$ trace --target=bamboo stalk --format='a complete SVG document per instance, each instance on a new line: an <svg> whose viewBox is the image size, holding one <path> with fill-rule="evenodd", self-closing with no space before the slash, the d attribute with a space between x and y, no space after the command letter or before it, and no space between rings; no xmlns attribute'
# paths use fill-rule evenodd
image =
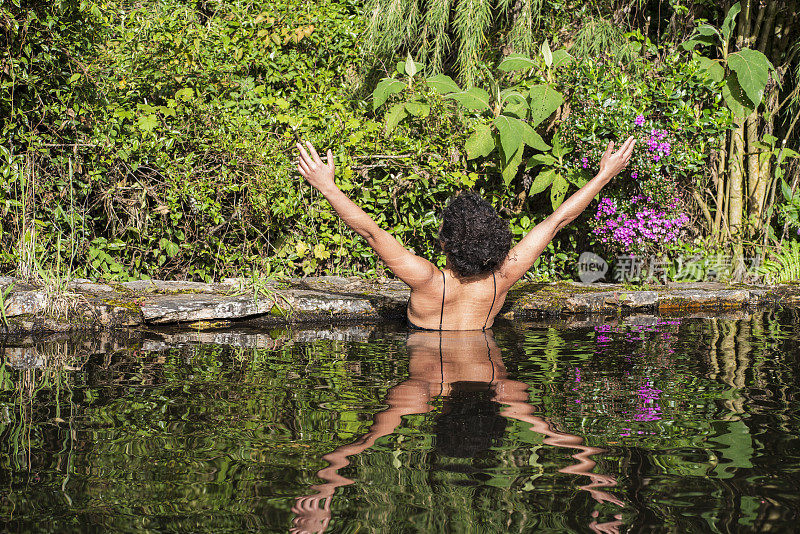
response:
<svg viewBox="0 0 800 534"><path fill-rule="evenodd" d="M762 150L756 148L759 141L758 132L758 124L761 117L755 110L746 120L746 139L748 152L747 153L747 182L748 210L751 215L756 214L760 214L764 203L764 197L766 190L766 177L761 175L761 167L759 164L759 157L762 152Z"/></svg>
<svg viewBox="0 0 800 534"><path fill-rule="evenodd" d="M750 33L750 41L754 43L758 38L765 14L769 9L772 5L776 5L778 3L774 1L769 3L768 4L767 9L761 8L757 10L758 14L755 22Z"/></svg>
<svg viewBox="0 0 800 534"><path fill-rule="evenodd" d="M725 164L727 160L727 154L725 148L724 140L719 150L716 188L716 205L717 211L715 215L714 223L712 229L712 235L715 242L719 243L720 239L722 218L725 212L724 199L727 181L724 178ZM714 173L711 174L713 178Z"/></svg>
<svg viewBox="0 0 800 534"><path fill-rule="evenodd" d="M743 192L743 171L744 135L744 125L740 124L733 129L732 134L732 144L731 151L729 155L729 180L730 182L728 204L728 221L733 235L741 238L742 230L742 220L744 203Z"/></svg>
<svg viewBox="0 0 800 534"><path fill-rule="evenodd" d="M706 203L698 191L695 188L692 192L692 196L698 204L703 214L705 219L709 226L713 226L714 220L711 215L708 207Z"/></svg>
<svg viewBox="0 0 800 534"><path fill-rule="evenodd" d="M774 37L774 29L777 12L778 1L774 0L767 3L767 7L766 10L761 9L759 16L766 11L765 20L761 28L760 37L757 35L753 35L758 39L756 42L757 48L760 52L765 53L767 45Z"/></svg>

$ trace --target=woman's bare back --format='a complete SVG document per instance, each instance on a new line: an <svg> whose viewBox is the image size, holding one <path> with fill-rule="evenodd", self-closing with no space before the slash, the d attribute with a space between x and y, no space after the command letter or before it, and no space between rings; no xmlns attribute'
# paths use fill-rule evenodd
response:
<svg viewBox="0 0 800 534"><path fill-rule="evenodd" d="M446 268L441 271L442 275L434 276L429 284L412 289L408 304L407 317L410 323L417 327L432 330L440 330L440 317L442 330L479 330L491 327L505 300L507 291L501 287L499 277L494 273L489 273L476 277L464 278L456 276L450 269Z"/></svg>

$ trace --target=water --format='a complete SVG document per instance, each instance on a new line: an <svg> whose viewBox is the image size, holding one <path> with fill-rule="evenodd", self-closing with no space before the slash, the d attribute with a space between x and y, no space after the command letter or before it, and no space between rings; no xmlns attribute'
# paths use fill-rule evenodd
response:
<svg viewBox="0 0 800 534"><path fill-rule="evenodd" d="M798 437L798 350L800 314L794 309L718 318L661 319L641 316L604 324L544 325L518 323L495 329L494 335L410 332L397 325L328 327L261 332L129 333L112 337L6 340L4 364L0 371L0 527L11 532L680 532L794 532L800 509L800 441Z"/></svg>

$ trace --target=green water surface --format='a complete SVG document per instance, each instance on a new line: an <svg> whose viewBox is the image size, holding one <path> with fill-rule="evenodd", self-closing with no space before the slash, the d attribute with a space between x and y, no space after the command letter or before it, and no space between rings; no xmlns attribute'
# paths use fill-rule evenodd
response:
<svg viewBox="0 0 800 534"><path fill-rule="evenodd" d="M787 309L713 318L668 319L646 316L574 326L515 323L495 328L491 334L411 332L399 325L300 328L270 331L190 332L133 332L87 336L4 340L0 401L0 527L7 532L759 532L792 532L800 529L800 456L798 388L800 313Z"/></svg>

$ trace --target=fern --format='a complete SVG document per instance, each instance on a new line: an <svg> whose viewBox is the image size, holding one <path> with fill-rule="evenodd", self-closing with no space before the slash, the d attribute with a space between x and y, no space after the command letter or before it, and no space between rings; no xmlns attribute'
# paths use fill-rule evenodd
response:
<svg viewBox="0 0 800 534"><path fill-rule="evenodd" d="M785 224L787 228L800 229L800 192L796 191L793 192L786 182L782 180L782 185L781 189L784 197L784 202L778 206L778 213L780 218Z"/></svg>
<svg viewBox="0 0 800 534"><path fill-rule="evenodd" d="M509 36L509 42L516 52L528 55L531 53L533 46L533 28L532 5L535 1L540 9L541 5L541 0L522 0L521 9L512 26Z"/></svg>
<svg viewBox="0 0 800 534"><path fill-rule="evenodd" d="M456 7L456 14L454 24L460 43L457 64L460 77L468 86L472 86L477 73L481 50L486 41L486 32L491 22L491 6L489 0L460 0Z"/></svg>
<svg viewBox="0 0 800 534"><path fill-rule="evenodd" d="M788 245L784 245L780 252L769 258L766 258L759 267L758 271L767 283L776 283L797 281L800 280L800 241L792 241Z"/></svg>
<svg viewBox="0 0 800 534"><path fill-rule="evenodd" d="M623 29L602 18L592 18L583 25L576 35L574 45L571 51L576 57L583 58L595 57L604 54L612 55L624 62L631 62L638 56L632 49L630 43L624 36Z"/></svg>
<svg viewBox="0 0 800 534"><path fill-rule="evenodd" d="M444 57L448 52L451 45L451 41L449 35L449 15L451 7L451 0L430 0L425 18L425 33L423 36L423 44L420 49L421 53L421 58L424 63L428 64L433 72L441 72L443 68Z"/></svg>
<svg viewBox="0 0 800 534"><path fill-rule="evenodd" d="M435 74L454 67L462 82L472 86L487 47L489 34L505 35L508 43L519 53L532 53L534 41L534 29L541 19L543 0L367 0L365 5L368 22L362 45L365 56L375 59L406 55L409 51L414 58L427 65L428 74Z"/></svg>

